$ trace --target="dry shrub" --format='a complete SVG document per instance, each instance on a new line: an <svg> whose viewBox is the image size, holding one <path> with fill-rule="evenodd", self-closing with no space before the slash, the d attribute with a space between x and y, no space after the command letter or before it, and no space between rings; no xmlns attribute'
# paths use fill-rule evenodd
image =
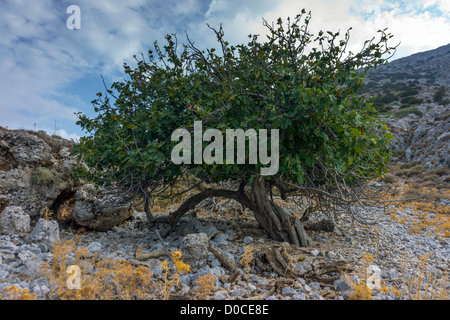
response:
<svg viewBox="0 0 450 320"><path fill-rule="evenodd" d="M197 299L201 300L205 300L209 294L215 290L214 282L217 278L209 273L207 274L199 277L196 283L199 287L199 290L197 295Z"/></svg>
<svg viewBox="0 0 450 320"><path fill-rule="evenodd" d="M171 253L172 266L170 266L168 261L164 260L162 264L162 268L164 273L164 285L163 290L164 300L168 300L170 297L170 293L173 287L178 288L181 286L180 279L181 275L185 273L191 272L190 266L187 264L185 264L181 258L182 254L179 250L175 252Z"/></svg>
<svg viewBox="0 0 450 320"><path fill-rule="evenodd" d="M79 300L116 300L147 299L152 292L152 275L146 267L140 266L133 266L129 261L123 260L100 259L97 254L90 254L85 247L77 248L73 241L58 242L53 249L53 259L51 263L45 262L42 266L45 276L52 285L48 294L48 299ZM69 276L67 272L68 267L73 265L78 266L82 272L80 276L81 286L79 289L70 289L67 284Z"/></svg>
<svg viewBox="0 0 450 320"><path fill-rule="evenodd" d="M72 213L74 204L74 199L69 199L62 203L57 213L57 217L58 221L64 221L70 217Z"/></svg>
<svg viewBox="0 0 450 320"><path fill-rule="evenodd" d="M36 294L30 294L29 289L25 288L25 289L18 288L18 287L14 285L6 287L2 290L2 294L0 294L0 299L7 300L36 300Z"/></svg>
<svg viewBox="0 0 450 320"><path fill-rule="evenodd" d="M383 177L383 181L389 184L397 183L398 179L395 175L391 174L387 174Z"/></svg>
<svg viewBox="0 0 450 320"><path fill-rule="evenodd" d="M444 272L439 279L435 273L434 276L431 272L426 270L426 263L429 257L425 256L420 257L418 262L411 269L412 259L408 258L405 250L404 259L402 269L403 267L403 284L405 284L408 291L408 298L414 300L448 300L449 298L447 288L448 271Z"/></svg>
<svg viewBox="0 0 450 320"><path fill-rule="evenodd" d="M372 298L373 290L378 290L386 294L392 292L396 297L400 297L400 291L395 287L386 285L380 275L374 274L373 275L369 274L369 267L372 263L374 259L371 254L364 253L362 257L363 264L360 270L354 271L363 279L356 283L351 280L349 274L344 274L344 277L351 288L351 292L348 299L355 300L371 300Z"/></svg>
<svg viewBox="0 0 450 320"><path fill-rule="evenodd" d="M41 167L42 166L38 167L32 172L31 177L33 183L37 185L44 185L49 186L60 183L62 178L62 174L54 169L51 168Z"/></svg>
<svg viewBox="0 0 450 320"><path fill-rule="evenodd" d="M43 218L48 221L52 220L54 216L54 212L46 207L44 211Z"/></svg>
<svg viewBox="0 0 450 320"><path fill-rule="evenodd" d="M350 280L350 279L346 274L345 277L347 282L351 287L352 291L348 299L355 300L370 300L372 296L372 288L369 286L368 281L369 276L368 272L368 268L373 259L372 255L368 254L364 254L363 257L364 264L363 269L363 275L364 279L356 283Z"/></svg>
<svg viewBox="0 0 450 320"><path fill-rule="evenodd" d="M241 256L241 264L243 268L245 268L247 274L250 273L251 270L253 266L255 259L254 261L254 256L255 250L253 247L249 246L245 246L245 248L244 252Z"/></svg>
<svg viewBox="0 0 450 320"><path fill-rule="evenodd" d="M397 184L397 189L398 193L393 193L385 200L394 200L399 198L414 199L409 201L392 202L392 206L386 213L390 215L393 220L399 223L407 223L410 233L426 233L441 238L450 237L450 209L448 205L443 204L440 200L445 199L450 200L450 190L441 190L434 188L425 188L418 184L406 183ZM399 219L400 211L404 211L408 209L414 213Z"/></svg>

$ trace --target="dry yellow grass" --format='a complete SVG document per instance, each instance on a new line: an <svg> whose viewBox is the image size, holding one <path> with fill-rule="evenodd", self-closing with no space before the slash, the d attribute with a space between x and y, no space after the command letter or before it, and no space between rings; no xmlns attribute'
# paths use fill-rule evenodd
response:
<svg viewBox="0 0 450 320"><path fill-rule="evenodd" d="M255 251L253 247L249 246L245 246L244 251L244 252L241 256L241 264L243 268L245 268L247 274L250 273L254 263L254 255Z"/></svg>
<svg viewBox="0 0 450 320"><path fill-rule="evenodd" d="M205 300L209 294L215 290L214 282L217 278L209 273L207 274L199 277L199 279L195 282L199 286L199 290L197 295L196 298L200 300Z"/></svg>
<svg viewBox="0 0 450 320"><path fill-rule="evenodd" d="M178 288L180 287L180 278L182 274L187 273L192 271L189 265L184 263L181 258L182 254L179 250L175 252L171 253L171 258L173 266L170 266L166 259L162 263L162 267L164 274L164 285L163 290L164 296L164 300L168 300L170 298L170 294L173 287Z"/></svg>
<svg viewBox="0 0 450 320"><path fill-rule="evenodd" d="M357 300L372 300L373 290L375 289L385 294L392 293L394 297L400 297L402 293L400 292L399 288L403 288L403 293L409 300L449 300L447 288L448 276L448 272L443 272L439 275L431 272L427 270L426 264L428 260L428 256L423 256L416 259L407 256L405 252L403 261L399 261L402 265L402 275L397 279L391 283L388 281L369 274L368 270L374 259L372 255L364 253L362 257L363 264L353 273L363 280L356 283L351 281L351 276L348 274L344 274L344 278L351 288L351 293L348 299Z"/></svg>
<svg viewBox="0 0 450 320"><path fill-rule="evenodd" d="M439 199L450 199L450 190L443 190L428 188L415 187L410 184L403 182L398 182L395 186L395 191L384 200L394 200L400 198L419 198L409 201L405 201L393 202L392 207L386 212L395 222L400 223L407 224L409 232L417 234L424 233L442 238L450 237L450 207L443 204L437 201ZM412 214L399 218L400 212L408 209Z"/></svg>
<svg viewBox="0 0 450 320"><path fill-rule="evenodd" d="M412 300L449 300L447 289L448 271L444 272L440 277L426 270L426 265L428 258L428 256L419 257L418 262L413 262L408 258L405 250L403 265L403 282L406 286L408 291L408 298ZM411 274L410 270L414 270Z"/></svg>
<svg viewBox="0 0 450 320"><path fill-rule="evenodd" d="M372 290L368 282L369 275L368 272L368 268L373 259L373 256L369 254L364 254L362 258L364 262L363 269L363 274L364 280L362 280L357 283L351 281L348 275L343 276L346 278L347 283L351 286L352 290L351 295L350 293L349 299L354 300L370 300L372 296Z"/></svg>
<svg viewBox="0 0 450 320"><path fill-rule="evenodd" d="M23 289L19 288L14 285L4 288L2 291L3 294L0 294L0 299L11 300L36 300L36 294L31 294L27 288Z"/></svg>
<svg viewBox="0 0 450 320"><path fill-rule="evenodd" d="M97 254L90 254L88 250L84 247L78 248L73 241L68 241L56 244L53 250L53 261L50 263L43 263L42 268L45 276L52 285L47 297L49 299L80 300L108 300L121 299L125 300L136 299L146 299L152 292L152 275L146 267L140 266L133 266L129 261L123 260L99 259ZM67 274L68 266L76 266L80 268L81 272L80 279L81 285L79 289L69 288L67 281L72 274Z"/></svg>

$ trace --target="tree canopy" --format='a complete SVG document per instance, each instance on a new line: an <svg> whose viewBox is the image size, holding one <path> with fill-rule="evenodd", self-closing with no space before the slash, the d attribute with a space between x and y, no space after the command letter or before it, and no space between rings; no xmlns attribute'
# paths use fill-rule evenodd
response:
<svg viewBox="0 0 450 320"><path fill-rule="evenodd" d="M226 41L222 26L216 30L208 25L217 40L217 48L201 49L186 35L187 42L179 47L177 35L166 35L167 43L162 47L155 41L154 50L136 59L136 67L124 64L124 70L129 79L114 84L92 102L97 116L92 118L80 113L78 124L88 133L75 148L75 152L88 167L79 171L85 178L101 185L118 188L123 196L144 199L146 211L150 220L150 198L163 194L188 176L210 183L230 182L233 187L213 187L191 197L175 212L171 213L171 221L176 221L181 215L207 197L222 196L237 200L252 210L261 226L275 238L301 245L307 245L300 222L283 223L292 217L267 197L274 187L285 200L290 194L303 194L330 209L345 208L351 212L351 206L362 201L364 196L362 189L367 180L383 174L390 155L389 143L391 136L383 122L373 116L371 104L358 92L364 87L364 75L368 70L386 62L386 57L396 50L387 44L392 35L383 30L379 30L379 36L366 41L358 53L347 52L350 35L350 29L343 36L339 32L321 31L314 36L308 28L311 15L303 10L295 19L279 20L273 24L263 21L268 33L265 39L257 35L250 35L248 44L232 45ZM224 161L220 163L189 163L175 164L171 159L173 149L178 142L171 140L173 131L182 128L192 135L194 124L200 120L204 129L215 128L225 135L228 129L265 130L278 129L279 160L276 174L261 176L261 169L267 165L251 161L249 149L235 151L233 155L245 158L244 163ZM204 139L202 149L213 143Z"/></svg>

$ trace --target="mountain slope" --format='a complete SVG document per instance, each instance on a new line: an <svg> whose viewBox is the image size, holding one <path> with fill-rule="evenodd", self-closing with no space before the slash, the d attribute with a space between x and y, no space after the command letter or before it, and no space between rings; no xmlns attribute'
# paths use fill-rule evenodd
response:
<svg viewBox="0 0 450 320"><path fill-rule="evenodd" d="M393 155L392 160L393 167L405 169L396 173L411 176L423 176L425 171L431 171L435 183L447 189L450 181L450 91L450 44L432 50L418 53L391 62L386 65L376 68L366 75L366 87L363 93L369 96L375 97L373 105L378 115L386 121L395 138L392 144ZM441 96L437 97L437 91L441 91Z"/></svg>
<svg viewBox="0 0 450 320"><path fill-rule="evenodd" d="M373 75L382 76L388 79L393 80L398 79L417 80L431 85L435 84L450 86L450 44L447 45L431 50L414 54L409 56L392 61L386 66L382 66L373 71Z"/></svg>

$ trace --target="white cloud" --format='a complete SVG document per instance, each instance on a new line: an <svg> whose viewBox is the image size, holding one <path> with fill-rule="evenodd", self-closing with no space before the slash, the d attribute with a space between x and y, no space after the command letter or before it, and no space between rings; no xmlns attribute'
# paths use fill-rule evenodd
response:
<svg viewBox="0 0 450 320"><path fill-rule="evenodd" d="M65 86L93 72L107 76L113 76L121 72L124 60L132 60L133 55L142 51L143 44L155 38L159 34L150 28L146 15L136 10L147 1L132 1L134 7L123 1L79 1L82 17L82 30L67 30L66 25L66 7L55 1L29 1L7 1L1 4L0 17L1 46L0 53L0 111L0 125L19 128L50 127L56 119L62 126L70 124L73 131L76 118L74 113L87 106L77 97L70 97L70 93L61 94Z"/></svg>
<svg viewBox="0 0 450 320"><path fill-rule="evenodd" d="M439 1L437 0L426 0L423 6L425 8L427 8L437 3Z"/></svg>
<svg viewBox="0 0 450 320"><path fill-rule="evenodd" d="M302 9L305 8L307 12L311 10L312 16L310 26L312 32L316 34L320 30L341 31L342 35L348 28L352 27L349 49L354 52L361 48L364 41L376 35L378 30L386 28L393 34L392 45L402 42L394 59L421 51L433 49L449 43L450 39L444 35L450 35L450 21L444 17L436 17L427 12L417 12L423 6L422 2L415 3L403 1L399 2L379 1L381 0L371 1L336 0L308 1L283 0L278 6L265 15L268 21L275 21L279 16L286 20L288 16L292 17ZM438 1L441 7L450 6L450 1ZM260 26L257 31L264 32L264 28ZM410 12L416 12L413 16Z"/></svg>
<svg viewBox="0 0 450 320"><path fill-rule="evenodd" d="M413 16L403 15L398 15L394 17L391 14L387 13L376 20L378 24L386 25L393 34L394 34L397 41L401 41L400 50L403 51L404 55L408 55L416 52L428 50L436 48L442 45L448 44L449 38L446 39L444 35L450 35L450 24L444 17L433 17L427 12Z"/></svg>
<svg viewBox="0 0 450 320"><path fill-rule="evenodd" d="M438 3L439 7L443 13L444 15L448 17L450 14L450 2L447 0L439 0Z"/></svg>
<svg viewBox="0 0 450 320"><path fill-rule="evenodd" d="M177 1L175 5L174 11L185 15L190 14L197 12L200 10L200 5L198 1L196 0L188 0L186 1Z"/></svg>

